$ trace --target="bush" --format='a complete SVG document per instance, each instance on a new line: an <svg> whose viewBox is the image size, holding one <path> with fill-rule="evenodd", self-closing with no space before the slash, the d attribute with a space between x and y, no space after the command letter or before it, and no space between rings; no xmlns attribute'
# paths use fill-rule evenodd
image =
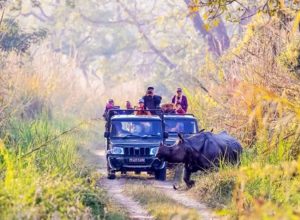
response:
<svg viewBox="0 0 300 220"><path fill-rule="evenodd" d="M104 208L106 207L107 199L103 190L95 187L95 181L89 172L82 172L85 168L79 164L76 148L78 143L72 134L68 134L60 137L51 142L47 142L59 134L63 129L54 122L50 122L46 119L42 117L33 121L18 121L18 123L12 122L10 129L6 131L10 134L10 138L5 140L6 146L1 141L0 152L1 159L0 170L1 175L0 182L0 205L1 209L0 216L2 219L13 218L47 218L51 217L70 218L92 216L101 218L105 215ZM38 146L43 146L36 151L32 151ZM87 178L92 179L91 184L86 181Z"/></svg>

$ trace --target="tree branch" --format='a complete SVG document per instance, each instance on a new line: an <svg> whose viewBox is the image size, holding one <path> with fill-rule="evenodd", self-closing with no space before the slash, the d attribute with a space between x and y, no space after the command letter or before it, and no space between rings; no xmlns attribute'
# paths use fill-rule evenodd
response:
<svg viewBox="0 0 300 220"><path fill-rule="evenodd" d="M151 40L145 33L143 29L133 13L119 0L117 0L117 1L128 15L130 16L133 21L134 25L135 25L142 36L147 43L151 50L153 50L166 65L171 69L177 68L176 67L177 65L175 64L157 48Z"/></svg>

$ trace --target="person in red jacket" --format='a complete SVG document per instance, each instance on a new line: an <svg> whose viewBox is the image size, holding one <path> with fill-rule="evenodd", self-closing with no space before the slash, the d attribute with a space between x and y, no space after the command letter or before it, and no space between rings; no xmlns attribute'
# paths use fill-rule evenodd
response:
<svg viewBox="0 0 300 220"><path fill-rule="evenodd" d="M139 111L135 111L135 115L151 115L150 111L146 111L146 107L144 105L144 99L140 99L139 101L139 105L140 106L136 107L137 108L135 109Z"/></svg>
<svg viewBox="0 0 300 220"><path fill-rule="evenodd" d="M177 90L177 95L173 96L172 101L172 102L175 106L178 102L182 107L182 108L186 113L188 109L188 103L187 98L186 96L182 94L182 90L183 89L179 88Z"/></svg>
<svg viewBox="0 0 300 220"><path fill-rule="evenodd" d="M186 113L179 102L178 104L177 102L176 107L176 111L175 109L176 113L177 114L185 114Z"/></svg>

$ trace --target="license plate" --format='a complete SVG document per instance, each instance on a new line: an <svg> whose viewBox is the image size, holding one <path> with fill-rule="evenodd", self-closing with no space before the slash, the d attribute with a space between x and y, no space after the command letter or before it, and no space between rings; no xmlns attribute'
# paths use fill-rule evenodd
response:
<svg viewBox="0 0 300 220"><path fill-rule="evenodd" d="M134 163L144 163L145 162L145 158L129 158L129 162Z"/></svg>

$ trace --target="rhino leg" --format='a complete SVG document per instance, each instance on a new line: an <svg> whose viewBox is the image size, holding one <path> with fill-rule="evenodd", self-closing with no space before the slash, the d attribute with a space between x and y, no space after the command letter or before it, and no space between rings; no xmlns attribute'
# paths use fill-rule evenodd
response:
<svg viewBox="0 0 300 220"><path fill-rule="evenodd" d="M188 188L190 188L196 183L192 180L190 180L191 174L192 172L189 166L187 165L185 165L184 174L184 180Z"/></svg>

